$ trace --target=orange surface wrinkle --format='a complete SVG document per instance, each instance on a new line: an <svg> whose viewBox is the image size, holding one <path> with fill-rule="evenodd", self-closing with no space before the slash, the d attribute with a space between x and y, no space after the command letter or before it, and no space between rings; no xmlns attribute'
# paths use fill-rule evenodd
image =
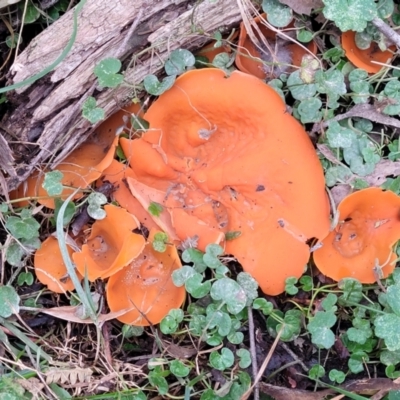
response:
<svg viewBox="0 0 400 400"><path fill-rule="evenodd" d="M340 219L334 230L322 241L323 246L314 252L314 262L322 273L337 281L347 277L355 278L364 283L375 283L378 277L383 278L388 276L394 269L397 256L392 249L393 245L400 239L400 197L390 191L384 191L379 188L367 188L354 193L348 196L339 204L338 209Z"/></svg>
<svg viewBox="0 0 400 400"><path fill-rule="evenodd" d="M142 253L136 258L126 267L117 273L110 277L106 289L107 302L112 312L128 309L132 309L117 319L124 323L139 326L146 326L159 323L168 313L171 309L180 307L185 299L186 293L184 287L176 287L172 281L171 275L173 271L181 267L181 263L175 246L171 245L167 245L166 251L161 253L154 250L151 243L157 231L152 229L149 238L149 243L147 243Z"/></svg>
<svg viewBox="0 0 400 400"><path fill-rule="evenodd" d="M48 289L56 293L63 293L74 290L74 285L72 281L68 276L66 267L63 260L59 246L58 240L54 236L50 236L45 240L43 241L40 248L35 252L34 259L34 265L36 277L40 282L48 287ZM72 255L73 251L71 247L67 245L67 249L70 256ZM81 276L78 272L78 277L81 278Z"/></svg>
<svg viewBox="0 0 400 400"><path fill-rule="evenodd" d="M304 239L325 237L329 230L329 206L324 189L325 183L322 169L312 144L302 126L286 112L286 106L275 91L256 77L236 71L226 78L223 71L215 69L193 70L179 77L173 87L158 98L144 115L151 128L141 138L122 144L126 155L129 151L130 164L140 184L158 190L158 202L164 205L170 215L177 214L181 221L201 221L215 232L242 231L241 237L226 243L226 253L235 255L245 270L253 275L265 293L278 294L284 290L284 280L290 276L300 276L309 258L309 249ZM188 222L187 230L179 230L179 236L182 241L191 236L193 224ZM149 198L149 189L141 190L143 198ZM135 190L133 182L130 186L134 195Z"/></svg>
<svg viewBox="0 0 400 400"><path fill-rule="evenodd" d="M369 73L376 73L381 70L382 66L372 63L372 61L376 61L382 63L390 63L390 60L394 57L392 52L396 50L396 46L391 46L390 49L391 50L381 51L377 43L372 42L369 48L364 50L358 48L355 42L355 38L356 32L352 31L347 31L342 33L341 42L342 40L342 46L346 54L346 57L357 67L365 70Z"/></svg>
<svg viewBox="0 0 400 400"><path fill-rule="evenodd" d="M140 235L132 232L139 227L139 221L132 215L122 208L111 205L107 205L103 208L106 212L106 216L103 220L98 220L93 224L91 233L86 244L82 246L81 252L77 252L72 255L74 261L79 272L85 277L85 271L89 280L93 281L98 278L106 279L117 272L127 265L141 253L145 245L145 239Z"/></svg>
<svg viewBox="0 0 400 400"><path fill-rule="evenodd" d="M243 22L240 25L240 30L238 46L238 50L235 61L236 65L240 71L248 73L264 80L267 76L267 73L263 69L263 64L261 58L260 48L254 44L248 35L246 28ZM262 14L258 17L253 19L261 33L268 41L272 49L274 49L277 36L276 32L268 28L263 22L266 18L266 14ZM309 54L310 53L295 42L291 42L286 46L292 57L292 64L296 66L300 66L304 55ZM317 51L317 47L314 41L312 41L302 45L315 55ZM259 33L253 28L253 32L261 44L262 42ZM288 25L288 28L292 28L294 24L293 22ZM292 68L287 71L292 72Z"/></svg>

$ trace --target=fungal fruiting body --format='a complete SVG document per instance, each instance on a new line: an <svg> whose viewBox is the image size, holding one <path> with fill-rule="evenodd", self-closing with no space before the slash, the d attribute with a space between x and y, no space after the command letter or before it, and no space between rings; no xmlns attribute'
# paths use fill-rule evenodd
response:
<svg viewBox="0 0 400 400"><path fill-rule="evenodd" d="M377 73L382 69L382 65L374 63L374 61L381 63L389 63L393 57L393 51L395 51L395 46L391 46L389 50L382 51L376 42L372 42L368 49L361 49L357 47L355 37L357 32L351 31L342 32L342 45L348 59L357 67L365 70L369 73Z"/></svg>
<svg viewBox="0 0 400 400"><path fill-rule="evenodd" d="M400 238L400 197L390 191L384 191L379 188L367 188L354 193L346 197L338 206L339 220L337 225L322 242L322 246L313 253L314 262L322 273L336 281L348 277L356 278L363 283L373 283L379 278L385 278L393 271L397 257L392 247Z"/></svg>
<svg viewBox="0 0 400 400"><path fill-rule="evenodd" d="M133 194L145 207L152 202L160 203L163 210L159 216L151 216L155 221L182 241L197 237L199 249L204 250L208 243L223 242L225 234L233 231L242 233L237 239L225 243L226 253L235 255L245 270L253 275L265 293L276 294L283 292L285 279L290 276L300 276L309 258L307 239L325 237L329 229L329 206L325 192L323 171L311 142L301 125L287 113L285 105L276 92L257 78L237 71L226 77L222 70L206 69L187 72L177 79L173 87L158 98L143 117L151 124L149 130L138 140L121 139L120 143L137 179L127 179Z"/></svg>
<svg viewBox="0 0 400 400"><path fill-rule="evenodd" d="M186 295L185 287L176 287L172 281L172 272L182 266L175 246L167 244L164 253L154 250L151 243L157 231L153 229L150 233L149 240L142 252L124 268L110 277L106 289L107 301L111 311L115 312L123 310L129 310L118 318L121 322L137 326L146 326L159 323L168 313L171 309L181 307Z"/></svg>

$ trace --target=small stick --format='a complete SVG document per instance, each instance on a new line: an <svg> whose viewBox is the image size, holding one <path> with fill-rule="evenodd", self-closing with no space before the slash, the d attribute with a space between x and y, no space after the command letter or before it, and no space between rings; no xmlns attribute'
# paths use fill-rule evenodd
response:
<svg viewBox="0 0 400 400"><path fill-rule="evenodd" d="M388 25L381 19L378 17L374 17L371 22L377 29L399 48L400 48L400 35Z"/></svg>
<svg viewBox="0 0 400 400"><path fill-rule="evenodd" d="M258 366L256 352L254 329L254 322L252 308L251 306L248 306L248 315L249 329L250 349L252 368L253 379L255 380L256 377L258 373ZM254 400L259 400L259 388L258 381L254 388Z"/></svg>

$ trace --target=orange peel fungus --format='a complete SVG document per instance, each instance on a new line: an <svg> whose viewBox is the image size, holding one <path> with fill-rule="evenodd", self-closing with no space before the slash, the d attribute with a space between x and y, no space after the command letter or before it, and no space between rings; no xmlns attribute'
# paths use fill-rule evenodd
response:
<svg viewBox="0 0 400 400"><path fill-rule="evenodd" d="M158 252L154 250L151 243L157 231L153 229L150 233L149 240L141 254L123 269L110 277L106 290L107 301L111 311L116 312L127 309L131 310L116 318L122 322L137 326L146 326L159 323L168 313L171 309L181 307L187 293L184 288L175 286L172 280L172 272L182 266L175 246L167 244L165 252Z"/></svg>
<svg viewBox="0 0 400 400"><path fill-rule="evenodd" d="M106 212L106 216L103 220L98 220L93 224L91 233L86 244L83 245L81 252L75 252L72 256L78 270L83 277L86 273L90 281L100 278L104 279L109 277L117 272L127 265L141 253L145 245L145 240L143 236L132 232L140 225L135 217L122 208L111 205L107 205L103 208Z"/></svg>
<svg viewBox="0 0 400 400"><path fill-rule="evenodd" d="M323 171L313 146L302 126L286 110L286 106L275 91L259 79L236 70L227 78L221 69L203 69L188 72L177 79L173 87L158 98L151 106L144 117L151 127L141 138L133 140L121 139L120 143L137 178L127 178L132 193L146 209L154 201L163 207L159 216L152 215L153 220L174 239L174 234L181 242L190 239L198 241L198 248L203 250L208 243L222 243L227 254L233 254L247 271L256 279L264 293L275 295L284 291L285 279L290 276L300 277L309 258L308 239L325 237L329 230L329 206L325 192ZM233 231L241 234L237 239L224 242L225 234Z"/></svg>
<svg viewBox="0 0 400 400"><path fill-rule="evenodd" d="M393 246L400 238L400 197L390 191L384 191L379 188L367 188L354 193L346 197L338 206L339 222L335 228L322 242L322 247L316 250L313 254L314 261L319 270L325 275L337 281L347 277L357 279L362 283L374 283L378 278L386 278L394 269L397 256L393 251Z"/></svg>
<svg viewBox="0 0 400 400"><path fill-rule="evenodd" d="M40 248L35 252L34 259L34 265L36 277L40 282L48 287L48 289L56 293L63 293L74 290L74 284L67 274L67 270L62 257L58 241L55 237L50 236L45 240L43 241ZM70 256L73 254L73 249L69 246L66 247ZM81 278L81 276L78 272L78 277Z"/></svg>

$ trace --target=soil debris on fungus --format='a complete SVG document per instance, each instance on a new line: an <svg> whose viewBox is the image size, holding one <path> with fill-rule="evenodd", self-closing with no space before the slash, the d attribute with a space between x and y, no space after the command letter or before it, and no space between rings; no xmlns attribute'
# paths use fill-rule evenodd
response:
<svg viewBox="0 0 400 400"><path fill-rule="evenodd" d="M347 277L358 279L361 283L373 283L380 279L385 278L394 270L397 256L392 247L400 238L400 220L399 216L400 204L400 197L390 191L384 191L379 188L367 188L349 195L338 205L339 219L338 224L328 236L322 240L322 246L313 253L314 262L320 271L325 275L337 281Z"/></svg>
<svg viewBox="0 0 400 400"><path fill-rule="evenodd" d="M153 219L174 240L184 241L198 234L198 248L203 251L208 243L222 243L227 254L233 254L247 271L255 278L265 293L276 294L283 292L285 279L290 276L300 277L309 258L309 248L305 241L310 238L324 239L329 230L329 204L325 193L323 172L312 144L302 126L291 116L285 112L285 106L277 93L263 82L252 76L236 71L227 78L221 69L190 70L178 78L172 88L155 100L144 116L151 128L138 139L132 140L122 138L120 144L137 179L127 178L131 191L146 210L151 201L161 204L164 211ZM235 239L224 243L225 232L240 231L241 235ZM216 130L207 138L199 137L199 129ZM280 219L286 222L283 228L279 224Z"/></svg>

